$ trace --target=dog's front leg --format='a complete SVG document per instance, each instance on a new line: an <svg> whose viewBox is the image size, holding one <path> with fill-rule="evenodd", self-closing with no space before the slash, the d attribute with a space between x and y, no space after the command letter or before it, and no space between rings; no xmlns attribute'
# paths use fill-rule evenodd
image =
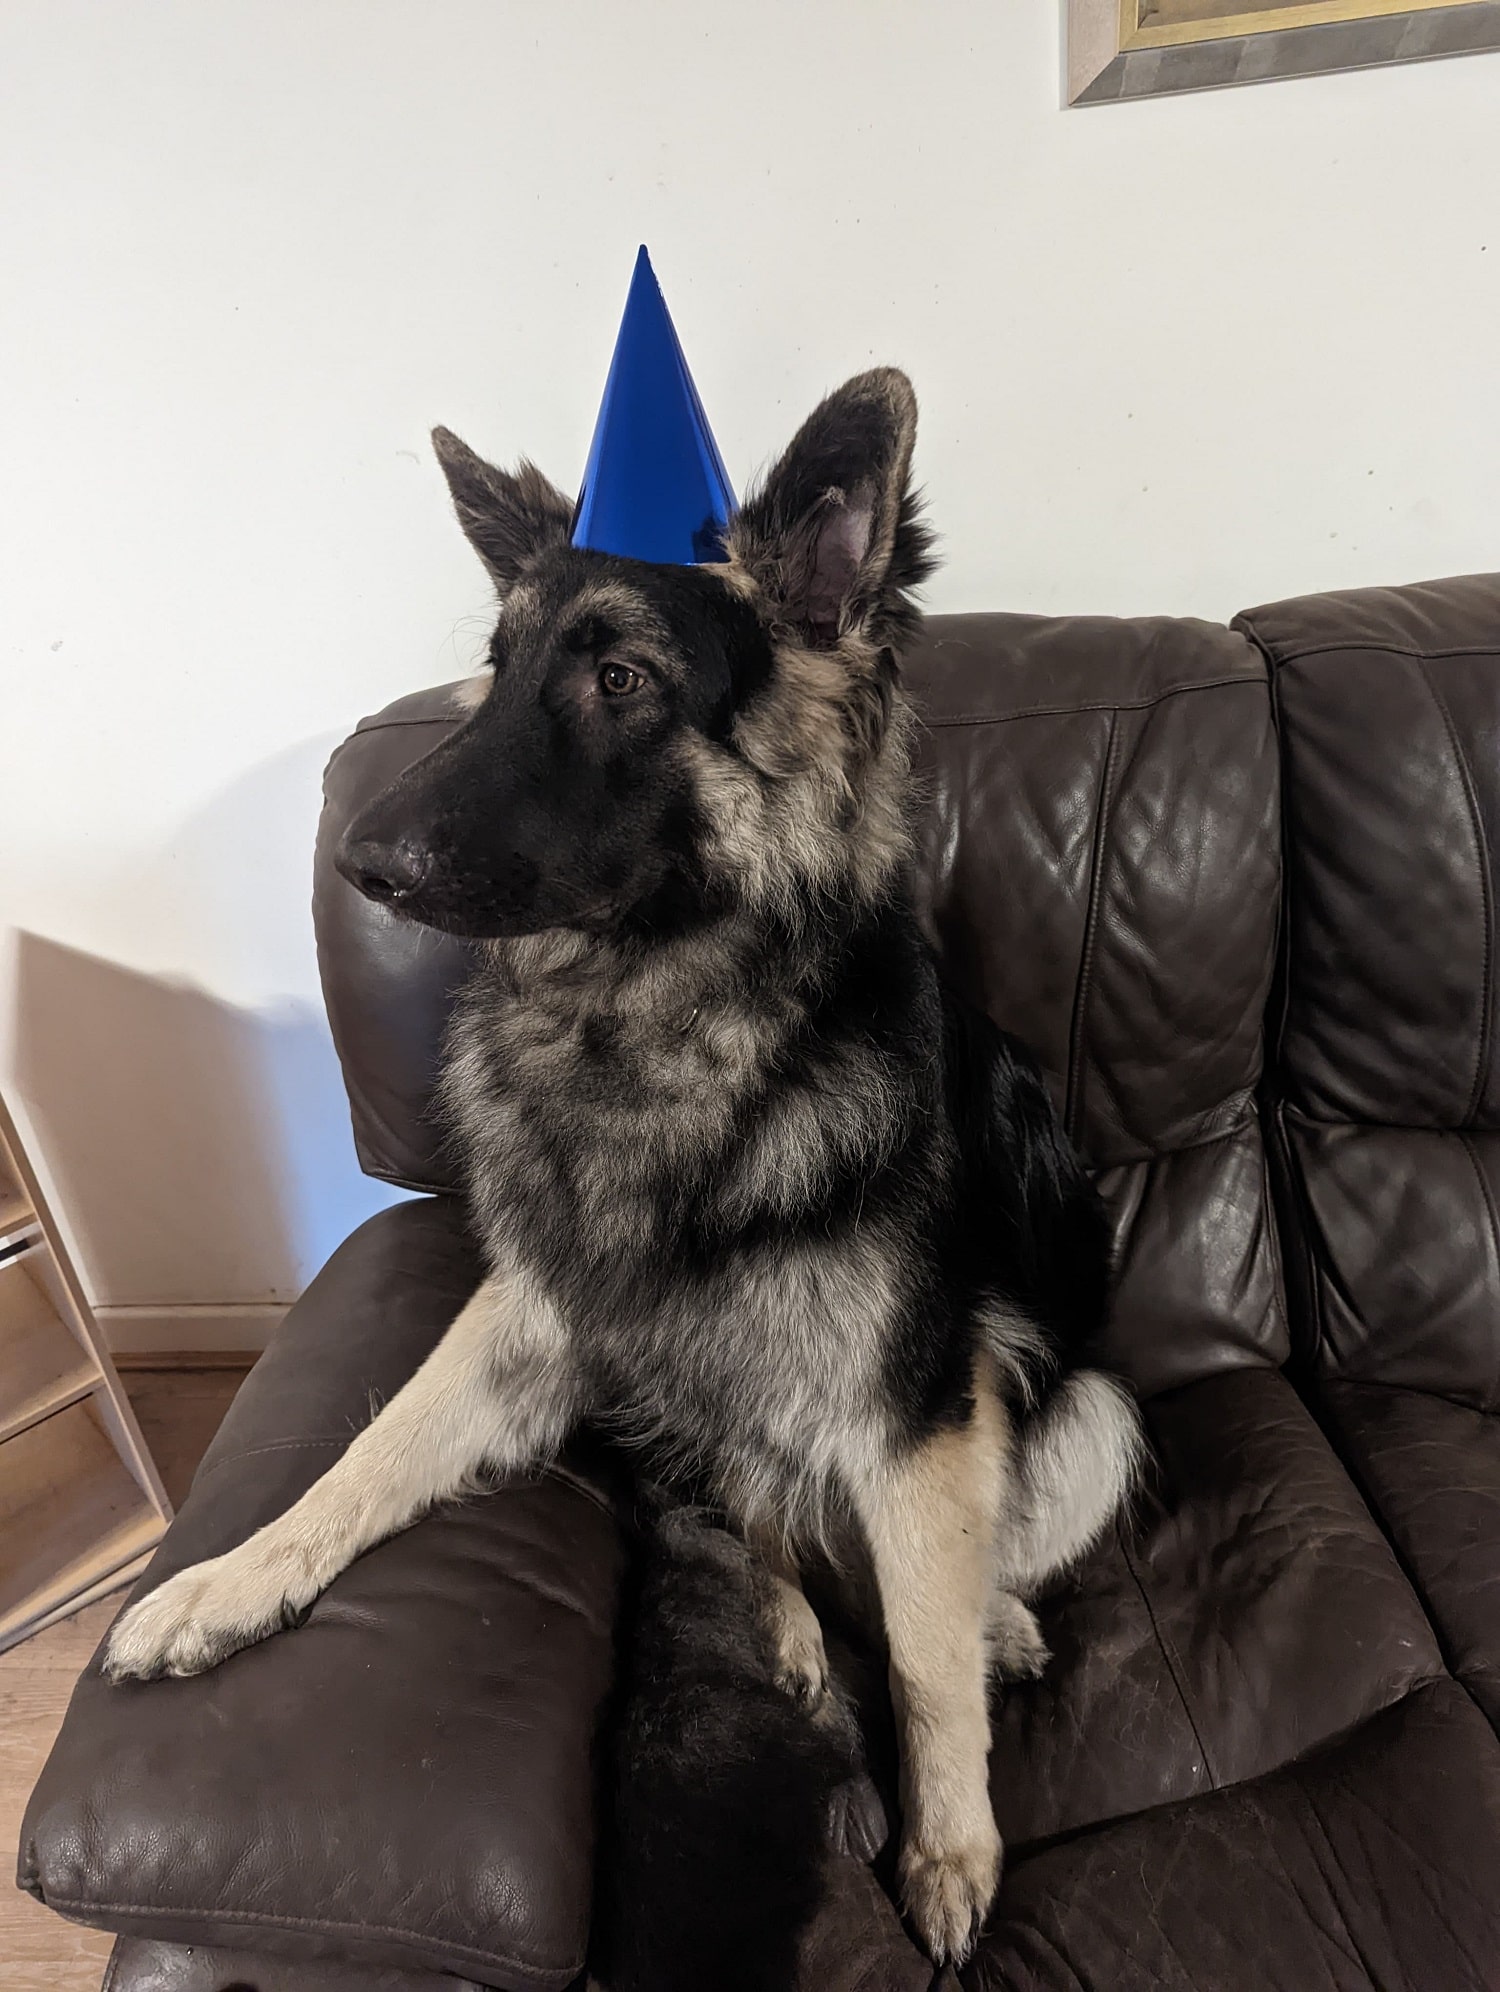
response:
<svg viewBox="0 0 1500 1992"><path fill-rule="evenodd" d="M890 1658L892 1693L900 1731L903 1835L899 1869L904 1907L936 1961L961 1960L970 1952L999 1881L1001 1846L988 1794L987 1617L992 1583L995 1523L1004 1490L1008 1437L1003 1411L991 1392L981 1392L967 1426L940 1432L859 1477L854 1500L869 1546L881 1601Z"/></svg>
<svg viewBox="0 0 1500 1992"><path fill-rule="evenodd" d="M484 1282L416 1373L354 1440L339 1461L286 1512L229 1552L178 1573L133 1605L116 1624L106 1648L103 1670L114 1679L197 1674L298 1619L322 1590L362 1552L411 1523L432 1504L461 1492L482 1465L502 1471L535 1465L557 1450L577 1410L578 1383L566 1334L549 1301L521 1276L497 1274Z"/></svg>

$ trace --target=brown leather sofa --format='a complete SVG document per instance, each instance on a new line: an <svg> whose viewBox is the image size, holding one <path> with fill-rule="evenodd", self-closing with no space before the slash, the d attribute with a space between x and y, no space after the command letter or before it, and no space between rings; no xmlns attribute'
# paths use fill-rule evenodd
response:
<svg viewBox="0 0 1500 1992"><path fill-rule="evenodd" d="M1500 1018L1495 871L1500 854L1500 575L1281 603L1221 627L1187 621L936 617L909 677L924 710L932 919L956 979L1038 1049L1115 1215L1120 1265L1113 1348L1142 1393L1157 1465L1138 1512L1042 1610L1055 1661L997 1709L992 1792L1009 1854L1003 1889L977 1956L936 1983L973 1992L1500 1988ZM112 1689L87 1670L23 1827L20 1882L65 1915L119 1932L112 1992L426 1992L461 1984L545 1992L580 1978L589 1928L597 1735L607 1719L624 1544L611 1462L582 1450L552 1474L435 1515L358 1562L304 1625L196 1680ZM443 1011L465 962L462 946L395 925L338 881L327 856L354 804L453 724L443 693L422 693L364 725L331 763L315 890L325 990L366 1168L429 1194L367 1222L313 1284L237 1399L146 1582L233 1543L305 1489L427 1350L478 1277L427 1108ZM826 1905L808 1940L803 1983L816 1992L916 1992L935 1983L871 1868L830 1856Z"/></svg>

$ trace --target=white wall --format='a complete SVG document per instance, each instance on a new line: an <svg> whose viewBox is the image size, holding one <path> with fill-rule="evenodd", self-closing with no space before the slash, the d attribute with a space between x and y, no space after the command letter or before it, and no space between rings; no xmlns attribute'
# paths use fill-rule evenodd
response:
<svg viewBox="0 0 1500 1992"><path fill-rule="evenodd" d="M1500 566L1500 57L1063 113L1054 0L786 0L751 6L549 0L9 0L0 11L0 928L0 1067L60 1188L96 1294L112 1305L259 1303L287 1296L375 1193L356 1177L321 1017L305 896L321 759L351 720L412 686L458 673L482 633L485 586L449 517L424 437L438 419L502 459L526 450L564 483L581 467L636 242L649 242L728 464L743 481L831 383L875 359L907 366L925 407L919 465L947 546L935 606L1208 614L1297 591Z"/></svg>

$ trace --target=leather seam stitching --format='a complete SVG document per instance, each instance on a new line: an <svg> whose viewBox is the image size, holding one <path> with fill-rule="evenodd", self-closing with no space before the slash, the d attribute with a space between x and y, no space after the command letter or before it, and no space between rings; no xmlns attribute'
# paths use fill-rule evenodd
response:
<svg viewBox="0 0 1500 1992"><path fill-rule="evenodd" d="M1235 686L1264 690L1267 682L1264 674L1241 671L1188 681L1136 699L1115 701L1101 700L1034 705L1011 712L962 714L932 719L922 710L920 693L913 698L922 725L930 730L945 728L1007 723L1011 720L1089 712L1145 710L1175 696ZM346 741L333 751L336 760L351 741L383 731L407 728L445 726L454 731L463 716L434 713L429 715L360 722Z"/></svg>
<svg viewBox="0 0 1500 1992"><path fill-rule="evenodd" d="M433 1954L462 1957L480 1964L495 1965L544 1983L552 1983L560 1973L568 1973L566 1984L582 1970L582 1964L556 1966L530 1963L500 1951L432 1938L403 1927L366 1920L349 1921L238 1909L193 1909L174 1904L102 1901L47 1893L46 1904L60 1914L77 1913L203 1920L210 1927L239 1927L298 1928L327 1932L390 1937L410 1942Z"/></svg>
<svg viewBox="0 0 1500 1992"><path fill-rule="evenodd" d="M1273 664L1280 668L1307 658L1343 654L1370 653L1402 657L1420 663L1430 660L1477 656L1492 657L1500 654L1491 643L1420 650L1403 645L1361 640L1342 639L1304 648L1280 649L1274 639L1262 637L1252 623L1244 623L1244 630L1254 633L1255 640ZM1232 627L1241 627L1240 619L1236 618Z"/></svg>
<svg viewBox="0 0 1500 1992"><path fill-rule="evenodd" d="M1442 719L1462 784L1478 863L1482 889L1483 937L1483 975L1482 1006L1474 1075L1462 1126L1470 1126L1477 1116L1489 1055L1494 993L1493 959L1494 925L1493 891L1488 852L1471 771L1447 703L1428 670L1425 658L1415 660L1426 688Z"/></svg>
<svg viewBox="0 0 1500 1992"><path fill-rule="evenodd" d="M1109 733L1100 781L1091 857L1089 889L1083 941L1070 1030L1065 1122L1069 1135L1076 1140L1082 1108L1082 1068L1084 1027L1095 955L1105 849L1118 734L1119 711L1111 713Z"/></svg>
<svg viewBox="0 0 1500 1992"><path fill-rule="evenodd" d="M1199 1752L1212 1789L1216 1791L1223 1788L1193 1711L1186 1689L1180 1659L1170 1641L1163 1632L1123 1530L1117 1522L1116 1533L1125 1563L1147 1615L1155 1639Z"/></svg>
<svg viewBox="0 0 1500 1992"><path fill-rule="evenodd" d="M1312 1114L1300 1108L1284 1096L1281 1101L1289 1118L1298 1128L1314 1132L1337 1130L1464 1138L1476 1134L1487 1137L1500 1133L1500 1129L1487 1124L1415 1122L1398 1122L1367 1118L1353 1118L1340 1114Z"/></svg>
<svg viewBox="0 0 1500 1992"><path fill-rule="evenodd" d="M921 709L920 698L914 701L922 727L930 731L989 725L1003 725L1012 721L1043 717L1066 717L1083 713L1148 711L1174 697L1228 687L1238 687L1265 692L1267 682L1264 676L1236 673L1172 686L1150 696L1132 700L1099 700L1042 704L997 713L967 713L932 718Z"/></svg>

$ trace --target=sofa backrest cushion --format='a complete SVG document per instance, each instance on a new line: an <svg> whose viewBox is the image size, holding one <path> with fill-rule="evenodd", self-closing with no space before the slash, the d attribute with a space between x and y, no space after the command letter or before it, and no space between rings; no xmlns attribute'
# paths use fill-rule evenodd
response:
<svg viewBox="0 0 1500 1992"><path fill-rule="evenodd" d="M1118 1357L1147 1393L1244 1363L1280 1363L1287 1351L1283 1297L1256 1105L1266 996L1274 967L1279 889L1277 762L1264 665L1241 635L1198 621L980 615L934 619L908 677L923 713L924 869L935 937L958 987L1038 1052L1070 1132L1096 1171L1115 1220L1118 1272L1112 1335Z"/></svg>
<svg viewBox="0 0 1500 1992"><path fill-rule="evenodd" d="M1480 1406L1500 1405L1500 997L1495 876L1500 857L1500 576L1477 576L1407 588L1352 591L1259 608L1238 620L1270 660L1282 747L1287 877L1283 970L1273 1012L1274 1090L1282 1102L1290 1187L1306 1222L1306 1280L1318 1361L1327 1374L1434 1390Z"/></svg>

